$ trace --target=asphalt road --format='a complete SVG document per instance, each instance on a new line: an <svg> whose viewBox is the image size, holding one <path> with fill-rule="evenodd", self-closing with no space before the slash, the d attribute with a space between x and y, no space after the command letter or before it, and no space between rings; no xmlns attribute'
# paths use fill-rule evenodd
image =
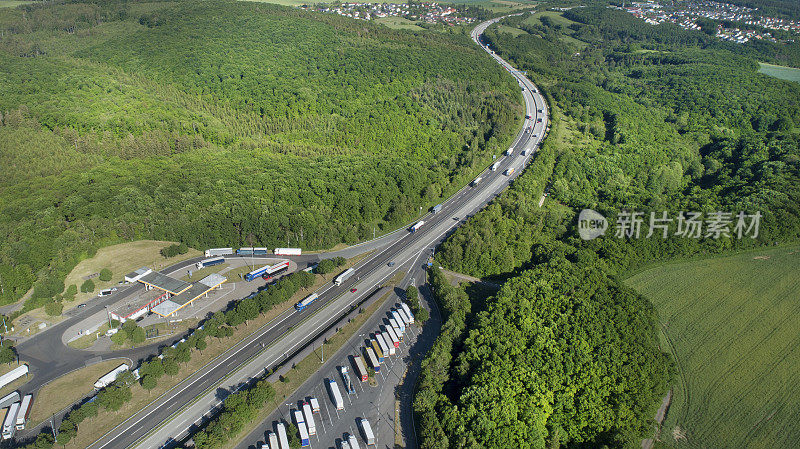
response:
<svg viewBox="0 0 800 449"><path fill-rule="evenodd" d="M303 312L287 311L226 352L92 444L91 448L116 448L131 447L154 448L185 437L192 426L214 411L229 392L238 388L250 379L275 366L358 302L384 280L389 278L402 264L411 260L443 238L470 215L478 211L508 186L534 154L548 121L547 106L532 82L496 55L491 55L520 82L529 117L514 142L512 155L498 157L499 165L496 171L484 170L481 182L474 187L466 186L446 201L439 213L426 215L426 223L416 232L396 231L375 243L376 253L355 267L357 273L341 286L327 285L318 291L320 298ZM19 349L41 363L46 363L41 350L27 349L24 342ZM479 43L479 34L496 19L477 25L472 38ZM87 312L101 310L107 302L99 301ZM56 371L67 372L58 363L76 363L62 359L55 364ZM31 339L32 346L41 347L41 342ZM127 290L119 294L131 295L134 290ZM78 317L73 317L58 325L68 327L65 323ZM507 176L503 174L509 168L515 169ZM354 286L358 288L358 293L349 293ZM520 156L523 149L529 150L526 156ZM60 340L60 332L50 332ZM392 261L397 263L393 268L387 266ZM187 266L195 261L182 262ZM526 131L533 126L533 132Z"/></svg>

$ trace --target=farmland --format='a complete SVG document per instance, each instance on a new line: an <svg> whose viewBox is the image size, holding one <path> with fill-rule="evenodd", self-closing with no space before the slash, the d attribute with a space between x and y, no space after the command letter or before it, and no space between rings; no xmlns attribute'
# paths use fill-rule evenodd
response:
<svg viewBox="0 0 800 449"><path fill-rule="evenodd" d="M769 76L784 80L796 82L800 83L800 69L798 68L788 67L763 63L759 63L759 72Z"/></svg>
<svg viewBox="0 0 800 449"><path fill-rule="evenodd" d="M800 397L796 386L800 376L800 303L800 245L745 253L728 257L666 265L640 273L627 280L628 284L652 300L658 311L664 341L674 353L679 371L674 388L674 398L662 431L663 447L720 447L743 448L790 447L800 440L800 424L796 418Z"/></svg>

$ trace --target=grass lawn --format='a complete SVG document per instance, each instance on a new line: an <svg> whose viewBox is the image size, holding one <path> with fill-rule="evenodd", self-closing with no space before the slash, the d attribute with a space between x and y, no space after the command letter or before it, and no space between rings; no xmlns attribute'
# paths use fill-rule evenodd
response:
<svg viewBox="0 0 800 449"><path fill-rule="evenodd" d="M526 34L528 34L527 32L518 28L510 27L502 24L497 26L497 31L499 32L511 34L515 36Z"/></svg>
<svg viewBox="0 0 800 449"><path fill-rule="evenodd" d="M50 382L42 387L37 394L31 411L30 422L37 425L59 411L85 396L93 390L95 382L101 377L123 363L130 363L122 359L104 361L76 370Z"/></svg>
<svg viewBox="0 0 800 449"><path fill-rule="evenodd" d="M733 256L664 265L637 274L627 280L627 284L651 299L659 313L664 340L676 359L679 371L671 406L662 430L660 447L695 448L762 448L795 447L800 438L800 421L796 418L800 405L800 311L800 246L795 245L749 252Z"/></svg>
<svg viewBox="0 0 800 449"><path fill-rule="evenodd" d="M763 63L759 63L760 67L758 72L770 76L780 79L800 83L800 68L787 67Z"/></svg>
<svg viewBox="0 0 800 449"><path fill-rule="evenodd" d="M387 17L375 19L375 22L380 23L390 28L396 29L417 30L425 30L416 24L416 22L400 17L395 17L391 16Z"/></svg>
<svg viewBox="0 0 800 449"><path fill-rule="evenodd" d="M565 28L575 22L563 17L562 13L557 11L541 11L533 14L524 21L527 23L533 25L542 25L542 18L548 18L552 23L560 25Z"/></svg>
<svg viewBox="0 0 800 449"><path fill-rule="evenodd" d="M15 0L0 0L0 8L4 8L15 7L22 5L33 3L35 3L33 1Z"/></svg>

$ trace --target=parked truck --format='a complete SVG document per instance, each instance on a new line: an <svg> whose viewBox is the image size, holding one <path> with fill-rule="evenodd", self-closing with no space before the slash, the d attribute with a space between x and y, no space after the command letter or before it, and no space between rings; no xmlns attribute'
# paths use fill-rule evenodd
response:
<svg viewBox="0 0 800 449"><path fill-rule="evenodd" d="M276 427L278 434L278 438L280 445L280 449L291 449L288 441L285 424L281 422L279 422Z"/></svg>
<svg viewBox="0 0 800 449"><path fill-rule="evenodd" d="M384 340L383 335L379 332L374 333L374 337L380 347L381 351L382 352L384 357L387 357L391 355L389 350L389 346Z"/></svg>
<svg viewBox="0 0 800 449"><path fill-rule="evenodd" d="M315 413L319 413L320 411L320 405L316 397L311 397L310 400L310 404L313 412Z"/></svg>
<svg viewBox="0 0 800 449"><path fill-rule="evenodd" d="M355 435L353 434L348 434L347 438L347 442L348 442L351 449L360 449L360 447L357 439Z"/></svg>
<svg viewBox="0 0 800 449"><path fill-rule="evenodd" d="M400 318L405 326L411 325L410 320L407 316L406 316L404 311L400 308L396 310L397 314Z"/></svg>
<svg viewBox="0 0 800 449"><path fill-rule="evenodd" d="M384 363L384 355L382 350L380 347L379 343L374 339L373 338L370 342L373 350L374 351L379 363Z"/></svg>
<svg viewBox="0 0 800 449"><path fill-rule="evenodd" d="M308 430L305 423L302 412L295 410L293 414L296 424L300 438L301 447L306 447L310 446L310 440Z"/></svg>
<svg viewBox="0 0 800 449"><path fill-rule="evenodd" d="M334 283L336 286L340 286L348 279L354 275L355 271L353 268L349 268L343 272L338 276L334 279Z"/></svg>
<svg viewBox="0 0 800 449"><path fill-rule="evenodd" d="M373 349L370 347L366 347L366 355L371 365L376 373L380 371L380 363L377 358L375 354Z"/></svg>
<svg viewBox="0 0 800 449"><path fill-rule="evenodd" d="M305 420L306 426L307 426L309 435L316 435L315 418L314 420L312 409L309 403L305 402L303 405L303 416Z"/></svg>
<svg viewBox="0 0 800 449"><path fill-rule="evenodd" d="M17 391L13 391L15 392L10 393L2 398L0 400L0 409L9 407L12 404L20 401L20 395Z"/></svg>
<svg viewBox="0 0 800 449"><path fill-rule="evenodd" d="M425 221L419 221L410 228L410 232L415 232L421 228L425 223Z"/></svg>
<svg viewBox="0 0 800 449"><path fill-rule="evenodd" d="M384 330L381 334L384 340L388 347L389 355L395 355L396 348L397 348L394 343L394 342L388 332Z"/></svg>
<svg viewBox="0 0 800 449"><path fill-rule="evenodd" d="M269 448L272 449L280 449L278 441L278 437L276 433L269 431L268 434L267 439L269 443Z"/></svg>
<svg viewBox="0 0 800 449"><path fill-rule="evenodd" d="M390 325L388 326L384 326L384 327L389 335L395 347L395 348L399 348L400 339L397 335L390 323Z"/></svg>
<svg viewBox="0 0 800 449"><path fill-rule="evenodd" d="M7 440L13 438L15 431L16 417L20 406L20 402L16 402L9 407L9 408L3 423L2 432L2 436L3 440Z"/></svg>
<svg viewBox="0 0 800 449"><path fill-rule="evenodd" d="M368 446L377 444L376 443L375 437L370 425L369 421L365 418L360 418L359 425L362 431L362 435L367 445Z"/></svg>
<svg viewBox="0 0 800 449"><path fill-rule="evenodd" d="M217 256L233 255L233 248L213 248L211 249L206 249L203 256L207 258Z"/></svg>
<svg viewBox="0 0 800 449"><path fill-rule="evenodd" d="M302 249L300 248L275 248L273 252L275 255L294 256L298 256L302 254Z"/></svg>
<svg viewBox="0 0 800 449"><path fill-rule="evenodd" d="M28 393L23 399L21 403L20 408L17 414L15 425L16 430L24 430L30 414L32 403L32 395Z"/></svg>
<svg viewBox="0 0 800 449"><path fill-rule="evenodd" d="M335 380L332 379L328 381L328 387L332 402L337 410L344 410L344 402L337 384Z"/></svg>
<svg viewBox="0 0 800 449"><path fill-rule="evenodd" d="M404 334L406 330L405 327L405 323L403 319L401 317L397 310L393 309L391 311L392 316L395 320L397 324L400 328L402 334L403 333Z"/></svg>
<svg viewBox="0 0 800 449"><path fill-rule="evenodd" d="M406 314L409 319L412 325L415 321L414 316L411 311L409 306L405 303L401 303L400 305L403 310Z"/></svg>
<svg viewBox="0 0 800 449"><path fill-rule="evenodd" d="M345 390L349 394L354 394L355 390L353 384L349 375L348 367L342 365L341 372Z"/></svg>
<svg viewBox="0 0 800 449"><path fill-rule="evenodd" d="M195 264L196 268L199 269L224 263L225 262L225 258L221 256L205 259L200 261Z"/></svg>
<svg viewBox="0 0 800 449"><path fill-rule="evenodd" d="M97 389L101 389L109 385L115 381L119 374L129 369L129 365L123 363L97 380L93 386Z"/></svg>
<svg viewBox="0 0 800 449"><path fill-rule="evenodd" d="M368 372L364 361L360 355L354 355L354 362L356 366L357 374L361 382L368 381Z"/></svg>

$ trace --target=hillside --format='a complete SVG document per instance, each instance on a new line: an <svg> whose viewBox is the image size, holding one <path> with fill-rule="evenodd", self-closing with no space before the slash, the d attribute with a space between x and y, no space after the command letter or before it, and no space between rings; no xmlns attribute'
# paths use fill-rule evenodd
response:
<svg viewBox="0 0 800 449"><path fill-rule="evenodd" d="M191 246L282 245L321 248L360 240L403 224L465 182L511 138L522 115L515 83L479 52L466 36L429 32L411 33L332 15L315 14L277 5L222 1L109 2L51 2L0 10L0 171L0 276L3 280L2 303L16 300L35 283L33 307L63 291L63 278L78 261L104 245L142 238L183 241Z"/></svg>
<svg viewBox="0 0 800 449"><path fill-rule="evenodd" d="M502 56L528 74L547 96L552 115L551 129L535 160L499 198L453 233L438 249L437 260L444 268L505 283L499 294L479 305L441 285L433 274L434 291L445 314L442 335L425 361L415 404L422 448L504 447L641 447L641 439L653 436L652 417L676 375L676 366L658 339L658 314L652 303L619 281L623 275L652 263L800 240L800 129L800 85L757 74L759 60L781 52L782 48L743 47L737 53L702 34L669 25L649 26L627 13L606 8L576 8L564 13L547 12L509 18L489 28L484 38ZM709 234L706 226L697 238L676 236L681 211L702 213L702 227L719 211L761 215L758 234ZM591 241L579 238L578 213L586 207L602 213L609 222L606 234ZM619 234L626 213L641 212L640 234ZM659 227L648 237L651 214L660 219L667 212L666 238Z"/></svg>

